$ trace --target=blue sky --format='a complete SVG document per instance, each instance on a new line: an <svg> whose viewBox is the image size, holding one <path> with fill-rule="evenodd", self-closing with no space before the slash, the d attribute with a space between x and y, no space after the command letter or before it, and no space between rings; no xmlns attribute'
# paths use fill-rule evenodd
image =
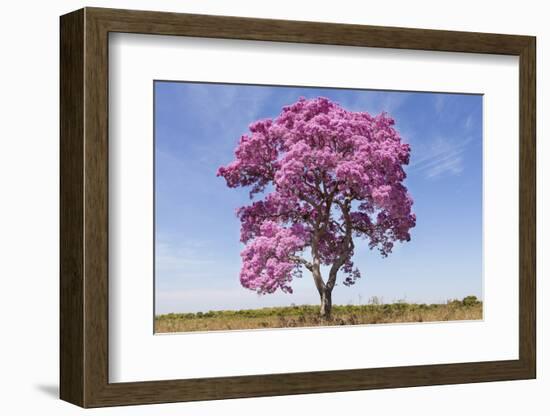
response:
<svg viewBox="0 0 550 416"><path fill-rule="evenodd" d="M410 242L397 245L391 255L384 259L375 251L369 250L365 241L357 241L354 259L363 276L353 287L336 286L332 295L334 304L366 303L374 295L386 302L400 301L437 303L470 295L482 296L482 95L406 92L189 83L157 81L155 85L155 244L155 313L188 312L318 303L318 295L308 271L304 269L303 278L293 281L294 294L279 293L261 296L241 286L239 280L240 259L239 222L235 215L235 208L250 203L247 189L229 189L222 178L215 177L217 168L233 160L233 151L240 136L247 132L247 126L256 119L277 117L283 106L293 103L301 96L308 98L324 96L353 111L366 111L374 115L386 110L394 118L402 139L411 144L411 164L405 169L408 176L405 183L413 197L417 223Z"/></svg>

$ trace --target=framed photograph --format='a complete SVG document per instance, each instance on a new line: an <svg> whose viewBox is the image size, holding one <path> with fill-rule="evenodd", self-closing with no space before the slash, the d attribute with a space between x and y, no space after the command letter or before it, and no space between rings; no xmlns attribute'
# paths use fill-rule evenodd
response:
<svg viewBox="0 0 550 416"><path fill-rule="evenodd" d="M61 17L61 147L60 398L83 407L94 407L525 379L536 378L535 171L535 37L92 8L84 8Z"/></svg>

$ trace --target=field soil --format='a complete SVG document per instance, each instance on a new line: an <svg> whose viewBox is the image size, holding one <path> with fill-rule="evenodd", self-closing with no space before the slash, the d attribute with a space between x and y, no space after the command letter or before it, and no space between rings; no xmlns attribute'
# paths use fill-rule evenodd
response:
<svg viewBox="0 0 550 416"><path fill-rule="evenodd" d="M319 306L307 305L242 310L214 311L191 313L173 313L155 316L155 333L164 333L198 331L236 330L276 328L311 327L349 325L450 321L477 320L482 319L482 303L472 296L463 299L450 301L445 304L418 304L401 302L389 304L346 305L334 305L332 309L332 316L330 320L319 318Z"/></svg>

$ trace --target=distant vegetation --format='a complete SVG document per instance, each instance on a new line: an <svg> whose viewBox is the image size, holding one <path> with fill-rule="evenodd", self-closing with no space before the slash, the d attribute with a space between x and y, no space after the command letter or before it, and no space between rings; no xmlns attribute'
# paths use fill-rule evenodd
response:
<svg viewBox="0 0 550 416"><path fill-rule="evenodd" d="M214 311L191 313L173 313L155 316L155 332L159 333L176 332L274 328L329 326L387 323L424 322L466 320L477 320L482 319L482 303L474 296L468 296L461 300L451 300L444 304L418 304L401 301L389 304L382 304L378 298L374 297L366 305L333 305L331 319L321 319L319 313L320 307L316 305L306 305L240 310Z"/></svg>

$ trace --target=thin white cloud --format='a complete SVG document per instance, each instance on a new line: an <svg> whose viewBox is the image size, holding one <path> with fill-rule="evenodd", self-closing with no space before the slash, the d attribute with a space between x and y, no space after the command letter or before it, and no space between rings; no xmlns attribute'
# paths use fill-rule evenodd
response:
<svg viewBox="0 0 550 416"><path fill-rule="evenodd" d="M410 95L409 93L393 92L386 92L370 91L363 94L356 94L351 102L349 102L350 96L348 95L344 95L342 100L335 100L343 104L348 109L354 111L366 111L374 115L378 114L385 111L391 115L400 109L408 99Z"/></svg>
<svg viewBox="0 0 550 416"><path fill-rule="evenodd" d="M473 116L470 114L465 120L464 124L464 128L467 130L470 130L473 125Z"/></svg>
<svg viewBox="0 0 550 416"><path fill-rule="evenodd" d="M441 114L444 109L446 96L441 94L437 94L435 98L435 109L437 114Z"/></svg>
<svg viewBox="0 0 550 416"><path fill-rule="evenodd" d="M409 94L403 93L387 93L382 95L381 102L381 106L383 110L391 114L399 109L406 102L409 97Z"/></svg>
<svg viewBox="0 0 550 416"><path fill-rule="evenodd" d="M468 145L473 141L473 136L469 136L461 141L457 141L446 138L439 138L434 141L428 150L418 157L413 153L409 171L423 173L426 178L434 178L439 177L445 174L458 175L462 173L464 169L464 154Z"/></svg>
<svg viewBox="0 0 550 416"><path fill-rule="evenodd" d="M454 175L460 174L463 170L463 161L461 156L457 155L452 155L441 160L434 164L431 168L427 170L426 175L427 178L432 178L437 177L445 173L450 173Z"/></svg>
<svg viewBox="0 0 550 416"><path fill-rule="evenodd" d="M213 264L213 260L204 256L205 248L207 243L202 241L193 241L189 240L176 243L170 242L165 238L159 238L156 243L155 248L155 265L157 273L166 276L176 277L176 276L191 272L196 275L197 273Z"/></svg>

